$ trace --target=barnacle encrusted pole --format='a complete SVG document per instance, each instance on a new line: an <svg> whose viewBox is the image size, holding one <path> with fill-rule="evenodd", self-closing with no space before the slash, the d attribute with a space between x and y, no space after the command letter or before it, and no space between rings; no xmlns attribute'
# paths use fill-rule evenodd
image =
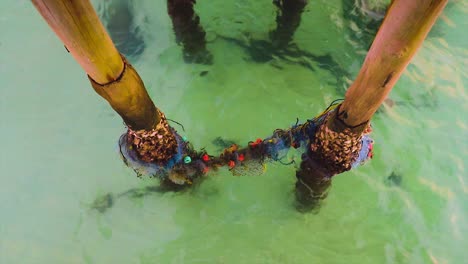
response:
<svg viewBox="0 0 468 264"><path fill-rule="evenodd" d="M36 8L52 29L65 45L67 49L88 75L91 84L97 93L107 100L113 109L121 116L128 127L128 131L125 137L127 146L134 150L141 160L159 163L166 163L177 154L177 135L168 124L162 112L157 109L150 98L138 73L118 51L100 21L89 0L31 0Z"/></svg>
<svg viewBox="0 0 468 264"><path fill-rule="evenodd" d="M326 190L330 183L330 178L334 175L350 170L357 159L362 148L362 136L369 128L369 121L395 84L425 38L446 4L449 0L394 0L388 10L385 18L369 50L359 74L347 92L343 103L327 116L323 124L318 128L307 155L304 156L300 169L297 173L296 196L301 205L310 208L316 206L318 200L326 196Z"/></svg>

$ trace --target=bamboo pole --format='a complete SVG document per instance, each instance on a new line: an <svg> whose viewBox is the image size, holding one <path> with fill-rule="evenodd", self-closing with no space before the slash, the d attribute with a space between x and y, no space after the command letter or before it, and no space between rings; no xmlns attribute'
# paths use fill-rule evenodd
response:
<svg viewBox="0 0 468 264"><path fill-rule="evenodd" d="M34 5L47 22L52 29L65 45L75 59L92 79L100 84L105 84L113 81L117 79L123 71L124 65L120 55L109 36L106 32L91 4L88 0L83 1L61 0L32 0Z"/></svg>
<svg viewBox="0 0 468 264"><path fill-rule="evenodd" d="M340 108L338 118L348 127L355 127L368 122L396 83L403 72L429 32L448 0L395 0L388 9L387 14L379 30L367 55L363 65L356 79L348 90L346 94L345 100Z"/></svg>
<svg viewBox="0 0 468 264"><path fill-rule="evenodd" d="M297 180L296 187L296 198L299 210L309 210L317 207L320 200L325 197L332 176L350 170L364 148L362 141L363 134L370 132L369 121L395 84L425 38L446 4L449 0L394 0L391 5L367 55L363 65L356 79L347 92L343 103L334 111L326 117L324 123L318 128L307 155L303 157L300 168L296 173ZM367 144L365 151L372 153L372 144Z"/></svg>
<svg viewBox="0 0 468 264"><path fill-rule="evenodd" d="M147 92L141 79L136 71L117 50L98 17L89 0L31 0L36 8L87 74L93 87L97 93L107 100L113 109L121 116L128 127L126 142L129 148L134 149L141 160L163 164L172 159L177 152L177 146L176 133L168 124L163 113L155 107Z"/></svg>
<svg viewBox="0 0 468 264"><path fill-rule="evenodd" d="M328 170L331 175L337 174L351 169L351 165L356 158L360 149L360 139L363 133L369 127L368 123L372 116L385 99L420 46L446 4L449 0L394 0L390 6L383 22L372 44L361 69L356 79L347 92L344 101L328 119L325 125L320 128L311 147L313 153Z"/></svg>
<svg viewBox="0 0 468 264"><path fill-rule="evenodd" d="M114 45L99 19L89 0L74 1L70 0L31 0L36 8L76 60L88 75L95 91L108 101L112 108L116 110L130 128L136 130L145 129L150 130L161 120L156 108L148 95L143 83L138 74L128 62L123 58Z"/></svg>

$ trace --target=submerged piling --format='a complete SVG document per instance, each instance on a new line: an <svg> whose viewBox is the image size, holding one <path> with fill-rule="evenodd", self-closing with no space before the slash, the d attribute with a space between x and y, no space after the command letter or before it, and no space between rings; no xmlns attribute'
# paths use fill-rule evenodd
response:
<svg viewBox="0 0 468 264"><path fill-rule="evenodd" d="M276 19L276 28L270 32L270 37L275 48L282 49L286 48L290 44L297 29L300 26L301 16L307 3L307 0L274 0L273 2L278 8Z"/></svg>
<svg viewBox="0 0 468 264"><path fill-rule="evenodd" d="M200 18L193 8L196 3L196 0L167 0L167 8L168 14L172 22L173 28L176 38L177 43L182 45L184 62L191 63L206 64L208 65L213 63L212 54L207 49L206 33L201 24Z"/></svg>

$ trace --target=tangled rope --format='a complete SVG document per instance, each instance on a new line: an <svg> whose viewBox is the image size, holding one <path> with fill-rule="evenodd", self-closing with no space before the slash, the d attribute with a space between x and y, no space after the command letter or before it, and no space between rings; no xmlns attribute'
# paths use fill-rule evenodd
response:
<svg viewBox="0 0 468 264"><path fill-rule="evenodd" d="M298 149L303 152L307 152L307 148L314 139L317 129L323 122L329 114L333 113L341 100L334 100L326 110L314 118L300 124L298 119L295 124L288 129L276 129L271 136L263 139L259 138L248 143L246 147L240 148L236 143L224 149L220 155L216 156L208 154L204 149L196 151L191 144L174 129L170 128L177 143L176 154L169 160L163 164L156 162L148 162L141 159L129 141L129 137L134 135L134 131L129 131L121 136L119 142L120 152L125 164L134 170L138 176L147 175L158 178L163 181L179 185L190 185L211 171L215 171L222 167L227 167L235 175L255 175L263 173L265 169L265 161L276 161L285 164L282 160L287 154L290 148ZM362 147L352 166L353 168L363 163L372 156L372 141L367 132L361 139Z"/></svg>

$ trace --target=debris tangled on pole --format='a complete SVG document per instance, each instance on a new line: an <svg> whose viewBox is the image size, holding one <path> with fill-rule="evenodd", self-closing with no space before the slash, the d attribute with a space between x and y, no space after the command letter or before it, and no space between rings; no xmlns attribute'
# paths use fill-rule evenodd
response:
<svg viewBox="0 0 468 264"><path fill-rule="evenodd" d="M364 162L372 156L372 141L368 136L370 129L360 136L348 133L338 133L330 131L323 125L335 111L338 104L334 103L321 114L314 118L309 120L302 124L297 123L286 130L276 129L271 136L263 139L259 138L250 142L244 148L234 144L227 148L220 154L216 156L208 154L205 150L196 151L186 139L178 134L176 130L169 126L164 115L160 112L161 122L151 131L144 130L136 131L129 129L121 138L119 144L122 157L127 165L136 171L138 176L147 175L179 185L191 185L195 181L211 171L215 171L222 167L226 167L235 175L250 175L262 172L266 161L282 161L290 148L298 149L304 153L323 153L325 159L335 161L328 164L321 164L329 171L333 173L329 176L351 169ZM344 150L341 146L347 146ZM171 132L171 136L166 135ZM163 152L160 147L164 147Z"/></svg>

